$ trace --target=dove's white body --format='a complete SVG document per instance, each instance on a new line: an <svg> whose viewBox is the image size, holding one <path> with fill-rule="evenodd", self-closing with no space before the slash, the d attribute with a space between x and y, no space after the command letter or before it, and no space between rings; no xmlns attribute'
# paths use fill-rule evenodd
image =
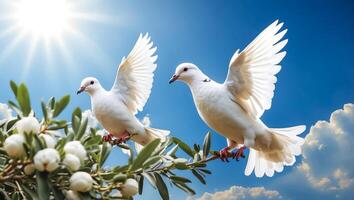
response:
<svg viewBox="0 0 354 200"><path fill-rule="evenodd" d="M229 97L231 97L226 87L222 84L220 84L211 80L211 82L195 81L188 84L192 92L195 105L200 116L207 125L230 140L235 142L238 144L244 144L245 138L249 138L252 141L258 135L267 134L266 129L253 118L253 119L235 102Z"/></svg>
<svg viewBox="0 0 354 200"><path fill-rule="evenodd" d="M85 91L91 96L91 102L92 110L95 116L100 123L109 133L118 138L123 138L127 136L127 133L133 135L132 140L141 145L145 145L155 138L164 138L170 131L155 129L144 125L134 116L137 112L142 110L150 95L153 82L154 70L155 72L157 66L155 63L158 57L154 54L156 50L147 34L144 36L140 35L132 50L126 58L124 56L123 58L117 72L115 81L111 90L108 91L104 89L96 78L90 77L85 78L82 82L78 93Z"/></svg>
<svg viewBox="0 0 354 200"><path fill-rule="evenodd" d="M281 172L284 166L294 165L296 158L294 157L301 154L301 146L304 142L303 138L296 136L305 130L305 126L297 126L279 129L269 128L262 122L260 118L265 110L270 109L275 87L276 79L276 75L281 69L280 63L286 53L282 50L288 40L281 40L285 34L286 30L279 32L283 24L276 21L269 26L256 37L242 52L236 51L231 59L229 66L229 71L225 82L221 84L209 79L196 65L189 63L184 63L179 65L170 81L181 80L187 84L191 90L196 107L200 116L206 124L220 134L227 138L228 146L226 149L231 149L237 146L243 145L250 149L247 166L244 173L249 176L254 170L256 177L269 176L273 176L274 172Z"/></svg>
<svg viewBox="0 0 354 200"><path fill-rule="evenodd" d="M125 131L136 134L132 139L136 142L143 145L151 141L150 140L155 138L148 134L147 134L143 124L132 114L129 111L122 101L122 97L109 91L103 89L99 91L91 96L91 102L92 110L95 116L102 126L110 133L116 137L120 137Z"/></svg>

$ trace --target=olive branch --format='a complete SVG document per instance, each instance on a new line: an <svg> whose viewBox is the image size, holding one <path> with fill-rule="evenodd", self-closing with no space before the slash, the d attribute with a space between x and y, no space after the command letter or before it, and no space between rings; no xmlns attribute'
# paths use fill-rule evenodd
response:
<svg viewBox="0 0 354 200"><path fill-rule="evenodd" d="M0 125L0 199L40 199L38 200L73 198L88 199L133 199L134 195L143 194L144 184L148 182L157 190L163 200L170 199L167 182L193 196L195 192L190 186L192 180L179 174L180 171L190 171L200 183L206 184L205 177L212 172L207 169L207 163L218 158L218 151L210 151L211 143L211 134L207 132L202 145L195 144L191 147L176 137L171 137L164 140L156 139L145 146L140 152L135 152L128 144L120 144L114 145L103 141L98 128L88 127L88 119L83 116L80 108L75 108L71 115L71 121L56 119L64 110L70 102L70 96L67 95L58 100L53 97L46 102L41 102L42 119L36 122L39 115L32 109L28 90L25 84L18 85L11 80L10 85L16 101L9 101L8 106L16 113L16 117L2 121ZM130 150L130 155L126 164L121 166L106 167L105 162L115 147ZM73 141L79 141L75 143L83 148L86 158L80 158L67 146L74 144ZM19 124L27 123L32 119L33 123L26 126L33 127L29 132L24 131L23 138L19 146L15 137L20 138L21 130ZM52 140L56 142L52 148L49 144ZM38 122L39 130L33 129ZM80 183L80 179L88 180L84 183ZM50 159L46 159L46 155L52 155ZM188 158L176 156L183 154ZM42 158L39 154L43 154ZM54 159L57 155L58 159Z"/></svg>

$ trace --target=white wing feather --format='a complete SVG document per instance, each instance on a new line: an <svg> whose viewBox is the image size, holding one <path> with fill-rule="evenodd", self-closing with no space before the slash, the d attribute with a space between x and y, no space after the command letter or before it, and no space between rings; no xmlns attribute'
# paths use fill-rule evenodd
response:
<svg viewBox="0 0 354 200"><path fill-rule="evenodd" d="M256 37L240 54L238 49L230 61L228 74L224 83L232 95L233 99L241 105L251 116L259 118L264 112L266 110L270 108L272 100L274 94L275 84L278 79L274 76L281 70L280 61L285 57L286 51L280 52L287 42L287 39L280 41L286 33L286 29L279 33L277 32L282 28L283 23L278 24L278 20L269 26Z"/></svg>
<svg viewBox="0 0 354 200"><path fill-rule="evenodd" d="M157 48L153 46L153 42L150 42L150 38L147 33L142 37L141 33L134 47L127 57L128 58L123 57L116 76L115 82L111 90L114 94L121 95L123 100L132 114L136 114L138 111L142 111L145 104L147 100L150 95L153 81L154 72L157 66L155 63L158 57L154 54Z"/></svg>

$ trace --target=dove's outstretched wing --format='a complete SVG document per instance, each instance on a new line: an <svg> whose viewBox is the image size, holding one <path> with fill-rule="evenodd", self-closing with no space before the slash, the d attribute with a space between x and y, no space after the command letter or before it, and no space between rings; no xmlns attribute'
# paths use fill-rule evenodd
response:
<svg viewBox="0 0 354 200"><path fill-rule="evenodd" d="M121 63L117 72L115 82L111 90L111 92L121 95L124 102L133 115L137 113L137 112L142 110L151 92L152 85L153 81L154 72L157 66L155 62L157 59L157 55L154 54L157 48L153 46L153 42L150 42L150 37L146 33L144 37L140 34L139 38L136 43L134 47L127 57L122 59Z"/></svg>
<svg viewBox="0 0 354 200"><path fill-rule="evenodd" d="M269 26L256 37L240 54L238 49L230 61L228 74L224 84L228 89L232 95L233 100L240 104L245 110L253 116L259 118L265 111L271 107L271 102L274 94L275 84L278 79L274 76L280 71L281 67L279 64L286 54L285 51L280 52L287 42L287 39L280 41L288 30L284 30L278 33L284 23L278 24L278 20Z"/></svg>

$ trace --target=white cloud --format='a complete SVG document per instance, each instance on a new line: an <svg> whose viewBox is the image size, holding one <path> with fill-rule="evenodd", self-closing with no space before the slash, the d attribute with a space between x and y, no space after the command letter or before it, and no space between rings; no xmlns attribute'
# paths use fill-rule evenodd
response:
<svg viewBox="0 0 354 200"><path fill-rule="evenodd" d="M213 193L212 194L207 192L202 195L198 200L234 200L253 199L280 199L282 198L278 191L274 190L267 190L263 187L247 187L237 186L233 186L226 190Z"/></svg>
<svg viewBox="0 0 354 200"><path fill-rule="evenodd" d="M12 118L13 117L12 115L12 111L6 104L0 103L0 125L4 122Z"/></svg>
<svg viewBox="0 0 354 200"><path fill-rule="evenodd" d="M303 159L302 163L299 167L300 171L304 174L308 182L315 188L319 190L326 191L330 190L339 192L347 189L354 185L354 162L353 158L354 152L354 148L352 148L354 140L354 104L345 104L343 109L336 110L331 115L329 122L325 121L318 121L315 125L311 127L309 134L305 137L305 143L303 146Z"/></svg>
<svg viewBox="0 0 354 200"><path fill-rule="evenodd" d="M290 173L277 179L265 189L264 187L251 187L233 186L226 190L213 193L205 193L197 200L217 200L264 199L351 199L354 195L354 128L354 104L345 104L342 109L338 109L331 114L329 121L319 121L312 126L305 138L305 143L302 148L303 152L303 156L302 163Z"/></svg>
<svg viewBox="0 0 354 200"><path fill-rule="evenodd" d="M145 115L141 121L144 126L149 127L151 126L151 121L149 116L147 114L146 117Z"/></svg>

